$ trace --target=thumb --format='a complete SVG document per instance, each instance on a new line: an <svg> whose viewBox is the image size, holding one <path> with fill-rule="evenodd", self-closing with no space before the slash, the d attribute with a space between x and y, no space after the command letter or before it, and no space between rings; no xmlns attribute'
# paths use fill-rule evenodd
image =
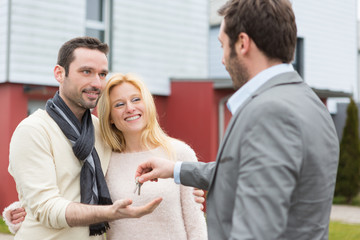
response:
<svg viewBox="0 0 360 240"><path fill-rule="evenodd" d="M115 205L119 208L125 208L130 205L132 204L132 200L130 199L119 199L121 200L117 200L114 202L114 206Z"/></svg>
<svg viewBox="0 0 360 240"><path fill-rule="evenodd" d="M146 173L145 173L139 177L139 182L142 183L143 183L150 180L151 181L157 181L157 178L156 173L153 169L153 171Z"/></svg>

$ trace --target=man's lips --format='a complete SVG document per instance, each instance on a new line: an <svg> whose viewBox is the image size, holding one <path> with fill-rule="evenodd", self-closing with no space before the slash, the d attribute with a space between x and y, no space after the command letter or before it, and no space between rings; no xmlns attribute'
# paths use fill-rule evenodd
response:
<svg viewBox="0 0 360 240"><path fill-rule="evenodd" d="M97 99L99 97L100 93L100 91L89 91L85 90L82 92L86 94L88 98L93 99Z"/></svg>

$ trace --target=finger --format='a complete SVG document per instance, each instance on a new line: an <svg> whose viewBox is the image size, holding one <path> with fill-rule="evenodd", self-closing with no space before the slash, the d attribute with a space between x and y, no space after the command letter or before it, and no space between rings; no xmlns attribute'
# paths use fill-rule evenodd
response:
<svg viewBox="0 0 360 240"><path fill-rule="evenodd" d="M23 208L17 208L13 210L12 209L11 214L15 214L23 212L25 212L25 209Z"/></svg>
<svg viewBox="0 0 360 240"><path fill-rule="evenodd" d="M157 181L157 176L155 176L155 172L154 171L150 171L152 172L145 173L139 178L139 182L142 183L143 183L150 180L151 181Z"/></svg>
<svg viewBox="0 0 360 240"><path fill-rule="evenodd" d="M144 162L139 165L136 170L135 177L138 177L144 174L145 173L152 171L152 167L150 162L148 161L146 162Z"/></svg>
<svg viewBox="0 0 360 240"><path fill-rule="evenodd" d="M144 206L138 208L138 210L136 214L139 217L143 216L147 214L151 213L158 207L162 200L162 198L158 197L160 198L157 198L152 201Z"/></svg>
<svg viewBox="0 0 360 240"><path fill-rule="evenodd" d="M12 212L11 217L11 221L16 220L22 217L25 217L26 213L24 212L21 212L14 214Z"/></svg>
<svg viewBox="0 0 360 240"><path fill-rule="evenodd" d="M193 194L198 197L203 197L204 195L204 191L200 189L194 188Z"/></svg>
<svg viewBox="0 0 360 240"><path fill-rule="evenodd" d="M132 204L132 200L130 199L121 199L114 202L114 204L118 209L121 208L125 208L130 205Z"/></svg>
<svg viewBox="0 0 360 240"><path fill-rule="evenodd" d="M15 220L11 220L11 223L16 224L23 222L25 219L25 217L21 217Z"/></svg>
<svg viewBox="0 0 360 240"><path fill-rule="evenodd" d="M195 197L195 202L201 204L205 202L205 198L201 197Z"/></svg>

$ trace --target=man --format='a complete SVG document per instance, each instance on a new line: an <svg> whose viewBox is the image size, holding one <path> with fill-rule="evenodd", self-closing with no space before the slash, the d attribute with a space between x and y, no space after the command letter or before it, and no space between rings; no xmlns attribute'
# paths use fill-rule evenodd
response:
<svg viewBox="0 0 360 240"><path fill-rule="evenodd" d="M300 239L308 240L327 239L329 220L338 163L339 145L332 119L325 106L294 70L290 63L293 58L296 41L296 27L294 14L289 0L230 0L218 11L224 18L220 30L219 37L223 50L222 61L230 75L237 91L228 101L229 108L233 115L219 149L216 162L208 163L169 163L160 159L151 159L138 167L136 177L141 175L140 182L158 178L174 177L176 182L208 190L207 211L208 235L210 239L254 239L258 240L285 239L291 240Z"/></svg>
<svg viewBox="0 0 360 240"><path fill-rule="evenodd" d="M58 55L58 62L54 69L54 75L59 84L59 91L52 99L47 102L46 111L38 110L20 123L13 134L10 145L9 171L15 180L20 201L28 213L14 239L102 239L101 234L105 232L108 227L108 221L128 217L140 217L153 211L161 203L161 198L156 199L145 206L132 207L130 199L111 201L102 169L106 171L110 157L111 151L100 138L98 119L90 114L90 109L95 107L105 83L108 72L108 63L106 55L108 51L108 46L93 38L84 37L72 39L64 44L61 48Z"/></svg>

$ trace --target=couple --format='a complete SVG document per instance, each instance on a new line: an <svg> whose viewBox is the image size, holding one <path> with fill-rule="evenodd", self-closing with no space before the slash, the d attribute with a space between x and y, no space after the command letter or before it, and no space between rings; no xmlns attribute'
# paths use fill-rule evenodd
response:
<svg viewBox="0 0 360 240"><path fill-rule="evenodd" d="M59 83L59 91L46 105L46 111L38 110L19 124L13 135L10 145L10 160L9 171L15 179L20 201L26 210L27 215L14 239L102 239L105 231L107 239L142 239L145 235L149 239L207 239L204 214L194 199L192 188L177 185L168 179L158 184L154 183L144 184L140 196L134 194L135 183L134 178L136 167L151 156L163 157L173 161L197 161L195 154L189 146L166 135L159 126L154 101L151 94L140 79L133 75L117 74L110 78L105 86L108 69L107 54L108 46L93 38L84 37L73 39L65 43L60 49L54 75ZM100 121L90 113L90 109L95 107L104 88L98 109Z"/></svg>

